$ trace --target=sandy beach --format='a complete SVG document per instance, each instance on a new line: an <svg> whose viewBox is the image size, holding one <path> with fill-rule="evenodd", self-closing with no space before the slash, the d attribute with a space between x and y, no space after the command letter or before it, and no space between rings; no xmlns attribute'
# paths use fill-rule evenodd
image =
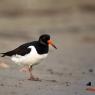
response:
<svg viewBox="0 0 95 95"><path fill-rule="evenodd" d="M1 0L0 3L0 53L12 50L17 47L24 43L32 41L37 40L40 35L45 33L50 34L54 42L58 49L56 50L50 46L50 50L47 59L42 62L42 63L38 65L33 68L33 74L41 79L41 81L30 81L26 79L29 77L28 73L20 72L19 69L23 66L20 66L11 61L9 57L0 57L0 95L95 95L95 91L87 91L87 83L91 81L91 86L95 87L95 1L93 0L55 0L57 1L53 0L41 0L42 2L38 0L20 0L20 3L15 0Z"/></svg>
<svg viewBox="0 0 95 95"><path fill-rule="evenodd" d="M10 66L10 67L5 69L3 68L0 69L0 94L3 95L47 95L90 95L88 94L94 95L94 92L92 92L86 91L86 82L87 84L90 80L92 83L94 87L95 85L95 50L94 52L95 46L95 35L94 37L95 33L93 32L89 34L83 32L79 33L59 32L54 33L52 32L50 33L55 43L58 48L58 50L56 50L51 47L50 46L50 50L48 58L42 62L42 63L34 67L33 74L41 79L43 81L31 81L27 80L28 75L29 77L28 73L19 72L20 66L17 65L12 62L8 57L4 58L0 58L1 62L4 62ZM0 52L4 52L5 51L14 48L12 47L18 46L22 41L22 43L25 42L26 39L20 38L21 39L12 38L13 40L9 39L11 38L5 39L6 38L1 38L0 43L1 44L0 47L1 47ZM35 40L39 35L40 34L37 34ZM91 73L90 70L90 69L92 69ZM26 40L30 40L30 37L29 39ZM4 43L2 42L3 40L4 42ZM8 48L7 46L8 44Z"/></svg>

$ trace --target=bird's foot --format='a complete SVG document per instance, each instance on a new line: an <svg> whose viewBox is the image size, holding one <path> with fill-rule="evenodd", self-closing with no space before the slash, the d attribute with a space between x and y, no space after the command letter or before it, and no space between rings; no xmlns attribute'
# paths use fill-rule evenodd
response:
<svg viewBox="0 0 95 95"><path fill-rule="evenodd" d="M41 81L39 78L31 77L27 80L36 81Z"/></svg>

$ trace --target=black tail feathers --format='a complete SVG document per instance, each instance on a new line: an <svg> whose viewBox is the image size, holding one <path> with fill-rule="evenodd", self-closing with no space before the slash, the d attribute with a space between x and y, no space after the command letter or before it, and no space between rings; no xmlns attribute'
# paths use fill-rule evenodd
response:
<svg viewBox="0 0 95 95"><path fill-rule="evenodd" d="M5 57L5 53L0 53L1 55L1 57Z"/></svg>

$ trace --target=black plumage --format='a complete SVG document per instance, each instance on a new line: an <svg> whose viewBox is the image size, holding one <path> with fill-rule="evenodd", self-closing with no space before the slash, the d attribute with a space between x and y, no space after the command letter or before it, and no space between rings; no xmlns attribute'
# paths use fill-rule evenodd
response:
<svg viewBox="0 0 95 95"><path fill-rule="evenodd" d="M43 54L48 53L48 49L49 47L47 42L50 38L50 36L48 35L44 36L41 36L38 41L34 41L32 42L26 43L11 51L6 52L4 53L0 53L3 54L2 57L8 56L12 56L17 54L18 55L24 56L25 55L29 53L30 53L31 49L30 50L29 46L34 46L36 49L38 54Z"/></svg>

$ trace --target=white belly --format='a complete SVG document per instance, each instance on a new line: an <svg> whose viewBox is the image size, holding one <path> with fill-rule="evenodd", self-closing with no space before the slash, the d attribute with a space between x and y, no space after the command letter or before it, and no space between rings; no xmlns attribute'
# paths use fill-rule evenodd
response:
<svg viewBox="0 0 95 95"><path fill-rule="evenodd" d="M34 46L29 46L30 49L31 47L31 52L30 53L25 55L26 56L16 55L12 56L12 61L16 62L14 63L25 65L25 64L30 65L34 65L38 63L42 60L46 58L48 54L41 54L41 55L37 53L36 48L35 50Z"/></svg>

